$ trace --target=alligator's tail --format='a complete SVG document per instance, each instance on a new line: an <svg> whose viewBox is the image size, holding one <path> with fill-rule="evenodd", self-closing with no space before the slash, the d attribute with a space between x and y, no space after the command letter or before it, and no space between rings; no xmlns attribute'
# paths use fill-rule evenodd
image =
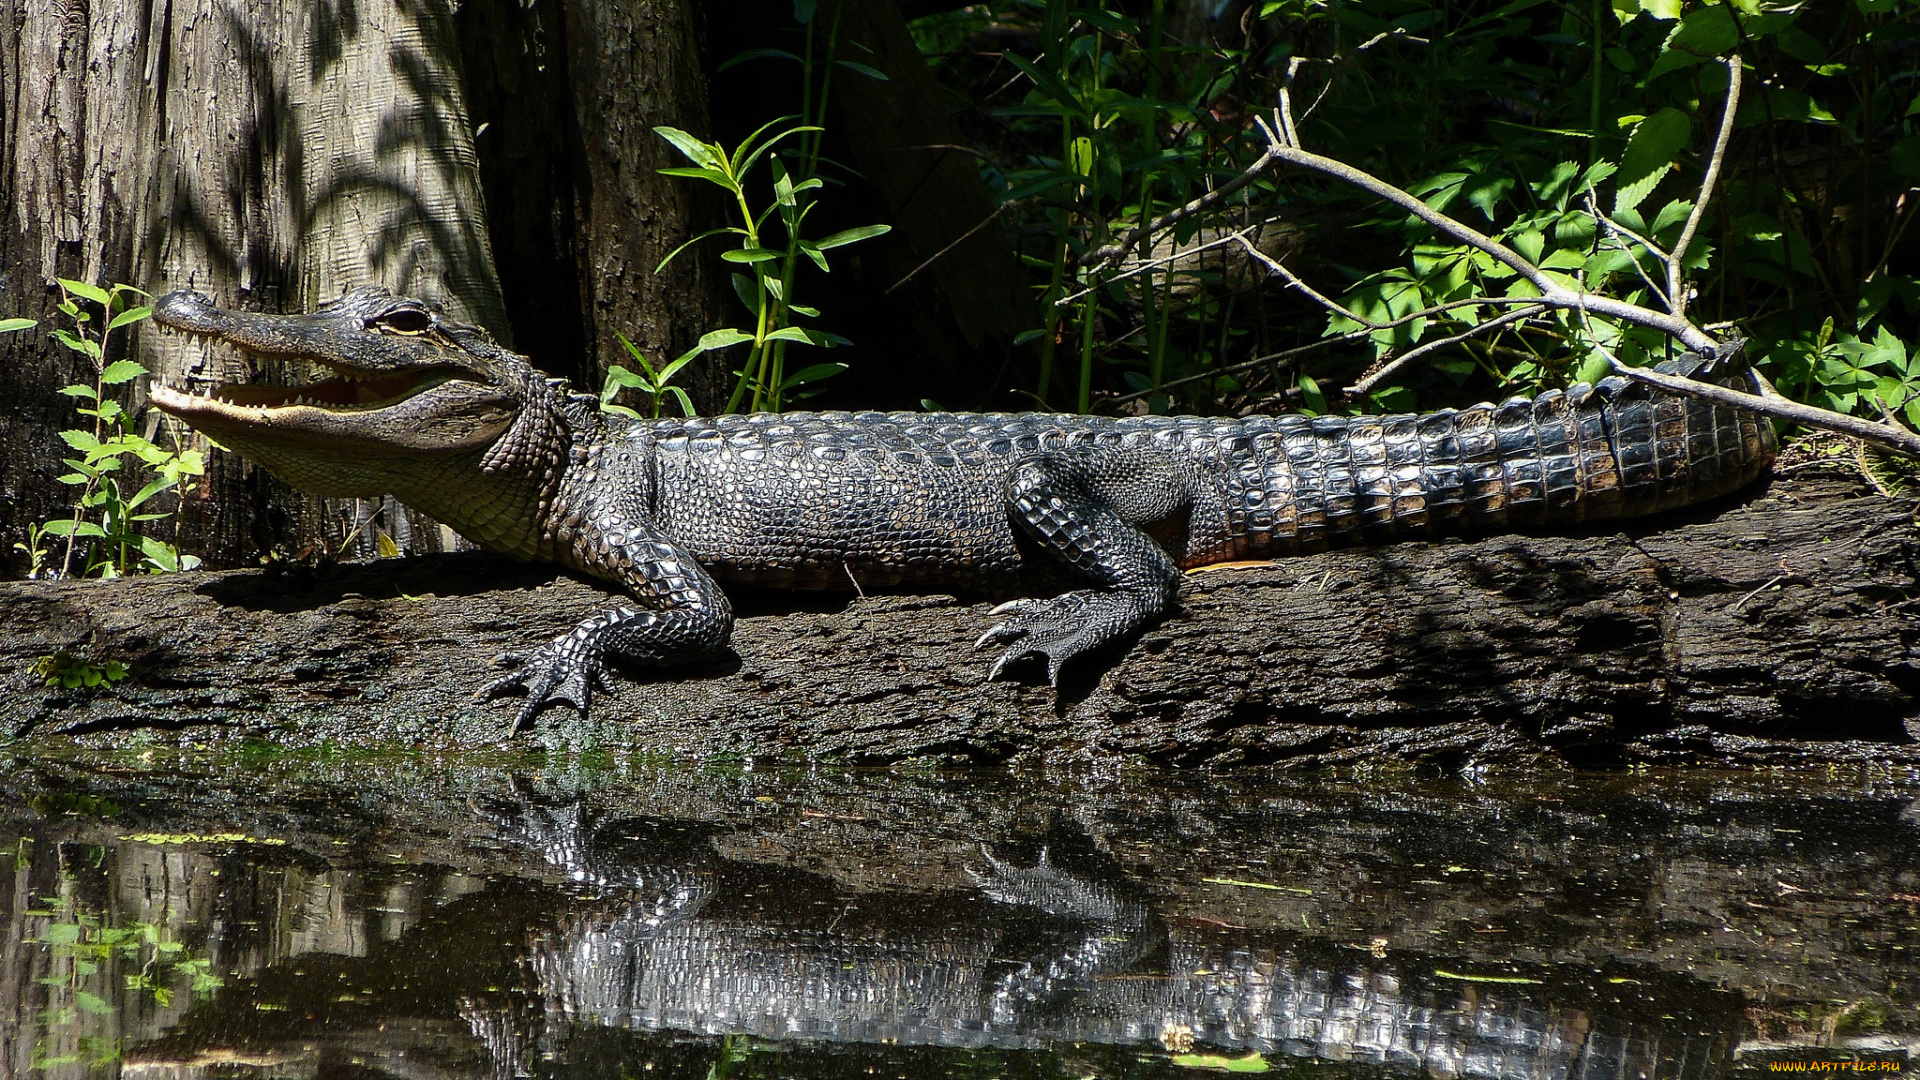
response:
<svg viewBox="0 0 1920 1080"><path fill-rule="evenodd" d="M1257 419L1247 421L1264 477L1243 476L1249 498L1243 530L1250 556L1276 555L1407 536L1490 531L1638 516L1719 497L1760 478L1776 454L1776 440L1770 422L1757 414L1655 390L1619 376L1534 397L1418 415ZM1659 371L1690 376L1704 364L1699 357L1658 364ZM1752 390L1754 375L1744 368L1716 379L1725 385Z"/></svg>

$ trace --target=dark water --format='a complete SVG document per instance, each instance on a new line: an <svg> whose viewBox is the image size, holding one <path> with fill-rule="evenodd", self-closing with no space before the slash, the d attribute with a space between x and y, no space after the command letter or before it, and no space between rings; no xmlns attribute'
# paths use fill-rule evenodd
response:
<svg viewBox="0 0 1920 1080"><path fill-rule="evenodd" d="M1897 775L1651 775L1437 780L1386 773L1343 778L1048 777L514 762L168 759L130 755L118 760L12 759L0 775L0 1077L1203 1077L1245 1072L1559 1080L1688 1080L1778 1073L1780 1062L1847 1060L1905 1074L1920 1028L1920 781Z"/></svg>

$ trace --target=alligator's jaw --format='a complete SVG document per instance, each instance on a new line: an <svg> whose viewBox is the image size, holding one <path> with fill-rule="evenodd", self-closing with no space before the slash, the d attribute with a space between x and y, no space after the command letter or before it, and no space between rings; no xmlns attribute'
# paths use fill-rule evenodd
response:
<svg viewBox="0 0 1920 1080"><path fill-rule="evenodd" d="M322 495L364 497L392 494L461 528L459 492L481 486L487 460L509 437L528 406L528 384L541 384L524 359L494 345L482 331L443 320L416 302L373 289L359 290L313 314L284 316L227 311L197 293L173 292L155 301L154 320L165 329L225 342L252 357L321 366L330 376L304 385L222 384L195 391L155 384L150 395L155 406L302 489ZM493 531L489 522L472 526L479 532Z"/></svg>

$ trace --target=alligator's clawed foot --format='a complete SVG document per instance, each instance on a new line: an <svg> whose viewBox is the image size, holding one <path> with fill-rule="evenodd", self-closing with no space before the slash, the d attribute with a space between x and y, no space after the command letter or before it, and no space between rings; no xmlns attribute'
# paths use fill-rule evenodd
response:
<svg viewBox="0 0 1920 1080"><path fill-rule="evenodd" d="M496 665L516 669L481 688L475 696L479 700L490 701L506 695L516 688L525 688L526 699L516 716L509 735L525 730L542 710L552 704L564 703L586 718L592 690L596 688L609 695L616 693L616 685L606 671L598 650L588 646L575 635L569 634L559 638L532 654L506 653L497 658Z"/></svg>
<svg viewBox="0 0 1920 1080"><path fill-rule="evenodd" d="M1045 660L1048 682L1058 688L1060 673L1068 661L1102 646L1137 621L1131 598L1120 594L1077 589L1049 599L1021 599L1002 604L990 613L1009 616L978 639L976 649L998 644L1009 646L989 672L988 681L999 679L1010 666L1032 658Z"/></svg>

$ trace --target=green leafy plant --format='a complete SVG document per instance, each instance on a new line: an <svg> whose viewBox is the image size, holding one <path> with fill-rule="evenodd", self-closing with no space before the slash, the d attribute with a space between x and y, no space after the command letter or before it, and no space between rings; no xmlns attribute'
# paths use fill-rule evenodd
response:
<svg viewBox="0 0 1920 1080"><path fill-rule="evenodd" d="M118 576L137 570L174 571L196 567L200 560L142 531L144 524L168 515L144 508L157 494L177 490L182 482L205 472L203 453L177 445L171 451L128 429L129 413L108 388L120 388L149 372L133 360L106 361L111 334L150 316L150 306L130 304L130 298L146 294L124 283L105 288L61 278L62 295L58 309L72 321L72 329L55 329L52 336L64 347L87 358L95 369L95 382L67 385L60 392L80 400L77 412L92 419L92 427L62 430L61 438L81 456L63 460L72 471L59 477L62 482L79 488L71 518L49 521L31 532L29 550L35 574L49 569L50 560L41 541L48 536L67 540L57 573L61 577L71 572L81 540L89 541L82 576ZM135 479L133 462L152 476L129 495L121 481Z"/></svg>
<svg viewBox="0 0 1920 1080"><path fill-rule="evenodd" d="M31 666L31 672L47 686L62 686L70 689L96 687L125 679L128 673L124 664L118 661L95 662L65 651L39 656Z"/></svg>
<svg viewBox="0 0 1920 1080"><path fill-rule="evenodd" d="M828 251L886 234L891 226L878 224L849 228L818 239L808 239L802 229L826 183L821 176L823 123L836 69L885 82L888 76L871 66L835 56L843 5L833 5L831 23L822 34L814 24L818 9L814 0L796 0L794 11L804 43L800 53L777 49L755 49L728 59L719 70L752 60L773 59L798 64L801 69L801 108L799 114L780 117L761 126L731 151L673 127L654 128L692 164L660 170L665 174L701 180L722 188L733 197L735 224L703 233L670 252L660 263L661 269L692 245L717 234L737 237L736 245L720 257L742 268L730 275L732 289L753 320L753 330L723 329L704 334L693 354L745 344L749 348L725 411L778 411L790 400L812 395L820 381L844 371L846 365L827 361L788 371L787 350L792 344L827 348L850 343L841 335L793 323L794 318L819 319L820 310L798 302L797 294L806 265L829 273ZM749 191L749 179L763 160L773 199L757 209Z"/></svg>
<svg viewBox="0 0 1920 1080"><path fill-rule="evenodd" d="M980 148L1047 313L1021 340L1035 343L1031 384L1042 401L1080 408L1402 410L1559 386L1667 355L1667 337L1596 312L1521 312L1534 283L1419 219L1303 173L1256 167L1277 102L1300 123L1291 140L1413 193L1515 250L1564 286L1685 315L1720 336L1749 338L1764 371L1809 402L1874 418L1911 415L1910 356L1894 347L1920 312L1920 279L1911 252L1920 164L1920 107L1905 71L1920 5L1911 0L1796 6L1753 0L1610 0L1604 3L1464 5L1434 0L1272 0L1170 33L1167 5L1150 1L1125 14L1088 0L975 5L914 23L916 39L951 92L973 104L970 138ZM1727 57L1737 56L1747 85L1722 143L1712 138L1731 85ZM987 54L971 44L987 29L1024 46ZM1375 376L1409 354L1425 363ZM1715 159L1725 166L1718 185L1703 176ZM1276 270L1298 251L1297 275ZM1686 234L1682 259L1665 259Z"/></svg>
<svg viewBox="0 0 1920 1080"><path fill-rule="evenodd" d="M651 407L647 418L659 419L666 398L671 397L679 404L684 416L694 416L693 403L683 388L671 384L672 379L691 361L710 349L720 346L708 342L717 334L726 335L728 331L719 331L704 336L694 348L656 370L637 346L622 334L615 335L641 369L640 374L620 365L611 365L600 396L602 410L635 419L643 419L640 413L626 406L616 404L614 400L622 389L636 389L648 396Z"/></svg>
<svg viewBox="0 0 1920 1080"><path fill-rule="evenodd" d="M655 130L695 164L691 167L661 170L670 175L700 178L734 195L738 224L705 232L665 256L661 268L700 239L722 234L738 236L738 247L722 252L722 259L746 268L730 275L735 293L755 321L751 332L728 328L703 335L697 353L746 343L748 352L725 411L778 411L789 398L803 394L808 386L845 369L845 364L820 363L790 373L786 369L786 348L792 343L827 348L848 342L843 336L791 323L793 317L819 318L819 310L795 302L795 278L802 257L824 272L829 270L826 251L887 233L890 226L874 225L845 230L817 240L805 239L801 227L815 204L810 194L824 186L819 177L803 173L796 177L780 157L769 152L783 140L821 130L817 125L797 125L769 134L769 130L792 116L763 126L730 152L718 143L706 143L679 129L661 126ZM764 159L772 180L773 201L757 211L748 193L747 176ZM767 228L776 217L783 235L773 237Z"/></svg>
<svg viewBox="0 0 1920 1080"><path fill-rule="evenodd" d="M29 941L47 948L51 955L50 974L38 981L48 988L49 1005L40 1016L49 1029L79 1025L83 1016L109 1016L117 1010L109 978L118 973L123 993L147 997L162 1008L171 1006L178 994L207 995L225 983L212 969L210 957L195 956L158 924L139 920L120 926L106 926L101 918L80 908L70 889L65 889L51 906L23 913L29 918L47 920ZM71 1040L76 1049L55 1056L45 1053L52 1032L35 1048L35 1068L84 1063L98 1066L119 1059L118 1039L82 1034Z"/></svg>

